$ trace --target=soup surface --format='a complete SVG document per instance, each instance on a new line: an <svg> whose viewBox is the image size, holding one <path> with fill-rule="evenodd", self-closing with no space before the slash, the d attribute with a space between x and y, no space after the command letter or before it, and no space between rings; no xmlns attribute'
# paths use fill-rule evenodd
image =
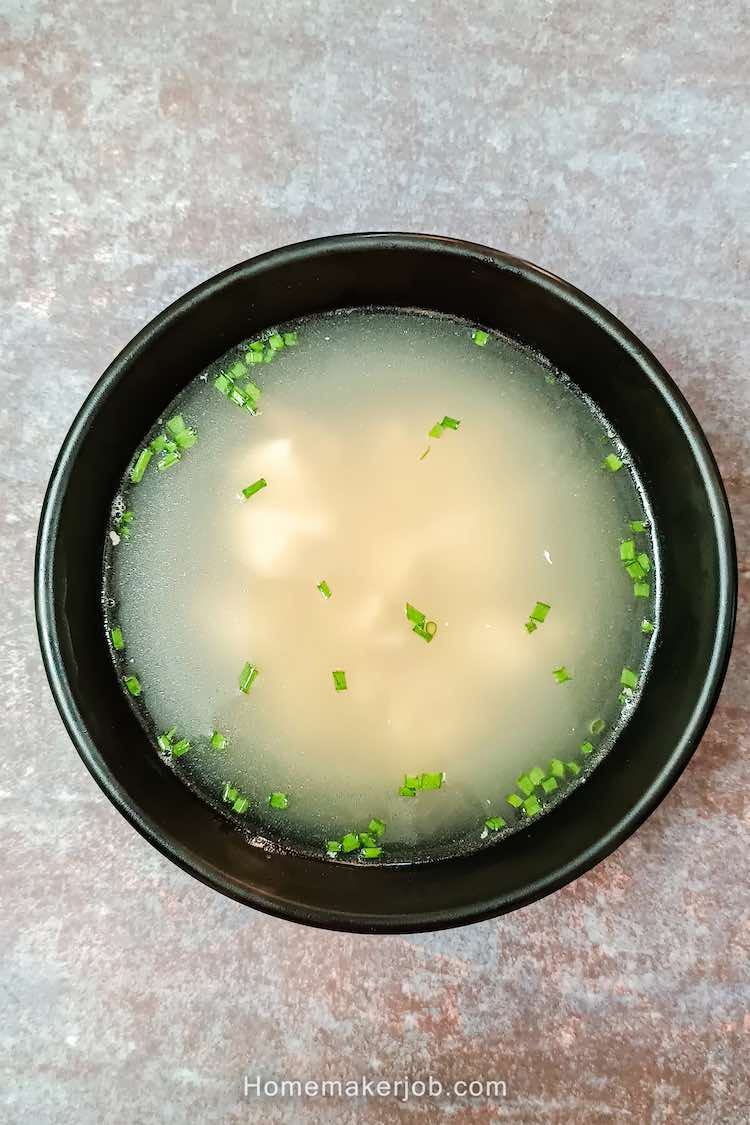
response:
<svg viewBox="0 0 750 1125"><path fill-rule="evenodd" d="M303 321L238 346L191 383L164 414L135 455L115 503L104 575L105 616L117 669L161 755L193 786L251 835L361 862L408 861L482 846L543 813L581 780L613 743L643 681L655 618L655 546L645 502L627 453L592 404L562 375L512 342L452 318L407 311L354 310Z"/></svg>

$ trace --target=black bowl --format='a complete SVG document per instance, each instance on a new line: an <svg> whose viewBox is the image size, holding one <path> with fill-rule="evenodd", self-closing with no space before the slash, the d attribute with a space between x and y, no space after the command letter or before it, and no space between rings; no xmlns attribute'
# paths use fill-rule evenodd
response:
<svg viewBox="0 0 750 1125"><path fill-rule="evenodd" d="M699 743L719 693L730 651L736 604L736 556L728 505L718 470L700 427L677 387L645 346L611 314L572 286L533 265L485 247L436 237L398 234L362 234L328 238L291 246L242 263L205 282L163 311L116 358L93 389L73 424L54 467L41 518L36 559L36 611L42 653L55 700L75 746L99 785L124 816L172 861L217 890L274 915L336 929L370 932L404 932L452 926L507 912L552 892L602 860L641 824L670 789ZM650 669L635 713L613 749L587 781L550 813L495 847L471 855L415 866L352 867L281 850L273 854L248 844L243 836L185 786L155 753L121 691L107 648L100 606L102 556L112 498L133 450L162 410L190 379L237 342L268 326L324 310L369 305L420 308L455 314L493 327L540 352L571 377L604 411L634 456L653 508L661 548L662 616Z"/></svg>

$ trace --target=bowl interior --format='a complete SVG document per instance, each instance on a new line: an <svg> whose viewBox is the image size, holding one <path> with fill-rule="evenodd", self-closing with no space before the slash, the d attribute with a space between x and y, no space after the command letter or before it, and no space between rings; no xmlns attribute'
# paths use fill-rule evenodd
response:
<svg viewBox="0 0 750 1125"><path fill-rule="evenodd" d="M512 909L562 885L611 851L647 816L681 771L703 732L720 687L731 641L736 583L732 531L722 484L704 438L684 400L650 353L616 320L578 291L531 265L487 249L449 240L405 235L362 235L320 240L264 255L208 281L161 314L120 354L93 390L70 431L53 474L40 527L37 566L37 612L42 650L55 697L72 738L95 778L130 821L164 853L210 885L264 910L314 924L365 931L439 928ZM233 344L269 326L323 310L368 305L421 308L451 313L492 327L539 351L571 377L601 407L634 455L654 512L661 560L661 624L639 706L613 750L587 781L551 812L494 849L416 867L351 867L281 851L272 854L252 846L163 766L120 691L106 645L100 610L102 552L112 497L133 450L154 419L186 383Z"/></svg>

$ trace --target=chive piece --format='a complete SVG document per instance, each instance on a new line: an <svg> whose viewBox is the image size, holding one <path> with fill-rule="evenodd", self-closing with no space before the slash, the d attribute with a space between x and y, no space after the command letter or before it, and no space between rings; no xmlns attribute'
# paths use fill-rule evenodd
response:
<svg viewBox="0 0 750 1125"><path fill-rule="evenodd" d="M589 741L585 741L580 744L580 750L584 755L588 755L592 753L594 749L593 744Z"/></svg>
<svg viewBox="0 0 750 1125"><path fill-rule="evenodd" d="M214 385L220 392L226 396L228 396L232 384L227 374L221 372L214 381Z"/></svg>
<svg viewBox="0 0 750 1125"><path fill-rule="evenodd" d="M338 669L340 670L333 670L332 675L336 692L347 690L346 671Z"/></svg>
<svg viewBox="0 0 750 1125"><path fill-rule="evenodd" d="M625 688L636 689L638 682L638 675L630 669L626 667L624 667L621 674L620 682Z"/></svg>
<svg viewBox="0 0 750 1125"><path fill-rule="evenodd" d="M430 638L434 637L437 631L437 623L433 621L427 621L424 626L424 630Z"/></svg>
<svg viewBox="0 0 750 1125"><path fill-rule="evenodd" d="M149 448L155 453L163 452L167 448L168 440L164 434L160 434L149 443Z"/></svg>
<svg viewBox="0 0 750 1125"><path fill-rule="evenodd" d="M245 694L248 693L253 683L259 674L259 669L249 662L246 662L240 674L239 681L239 690Z"/></svg>
<svg viewBox="0 0 750 1125"><path fill-rule="evenodd" d="M611 453L606 456L602 462L602 466L612 472L616 472L623 466L623 462L615 453Z"/></svg>
<svg viewBox="0 0 750 1125"><path fill-rule="evenodd" d="M422 775L405 775L404 782L404 786L411 789L417 790L422 787Z"/></svg>
<svg viewBox="0 0 750 1125"><path fill-rule="evenodd" d="M218 751L225 749L228 743L227 737L221 732L217 730L213 730L210 741L211 747Z"/></svg>
<svg viewBox="0 0 750 1125"><path fill-rule="evenodd" d="M385 823L381 820L377 818L372 818L368 825L368 831L376 837L379 837L383 835L385 831Z"/></svg>
<svg viewBox="0 0 750 1125"><path fill-rule="evenodd" d="M368 832L359 833L360 848L370 848L378 846L376 838Z"/></svg>
<svg viewBox="0 0 750 1125"><path fill-rule="evenodd" d="M259 478L258 480L242 489L242 495L247 499L248 499L267 486L267 481L263 478Z"/></svg>
<svg viewBox="0 0 750 1125"><path fill-rule="evenodd" d="M655 628L654 624L649 620L643 618L640 628L642 633L647 635L653 633Z"/></svg>
<svg viewBox="0 0 750 1125"><path fill-rule="evenodd" d="M183 417L178 414L169 419L166 423L165 427L167 431L174 439L180 433L187 429Z"/></svg>
<svg viewBox="0 0 750 1125"><path fill-rule="evenodd" d="M157 739L157 744L162 751L167 752L171 751L172 744L176 731L176 727L174 726L161 734Z"/></svg>
<svg viewBox="0 0 750 1125"><path fill-rule="evenodd" d="M534 785L528 773L523 773L517 777L517 786L525 796L531 795L534 791Z"/></svg>
<svg viewBox="0 0 750 1125"><path fill-rule="evenodd" d="M416 796L416 790L410 787L404 785L399 788L398 793L399 796L408 798L412 798Z"/></svg>
<svg viewBox="0 0 750 1125"><path fill-rule="evenodd" d="M561 666L553 670L553 675L557 683L561 684L572 679L572 675L567 670L564 666Z"/></svg>
<svg viewBox="0 0 750 1125"><path fill-rule="evenodd" d="M569 773L570 773L574 776L578 776L581 771L581 767L577 762L573 761L566 762L566 767Z"/></svg>
<svg viewBox="0 0 750 1125"><path fill-rule="evenodd" d="M440 438L442 435L442 427L440 423L436 423L428 432L428 436L434 438Z"/></svg>
<svg viewBox="0 0 750 1125"><path fill-rule="evenodd" d="M499 816L492 816L494 817L487 818L484 823L485 827L492 831L498 831L507 826L505 820Z"/></svg>
<svg viewBox="0 0 750 1125"><path fill-rule="evenodd" d="M650 595L650 585L645 582L635 582L633 588L634 596L638 598L648 598Z"/></svg>
<svg viewBox="0 0 750 1125"><path fill-rule="evenodd" d="M440 425L444 429L456 430L460 427L461 421L445 415Z"/></svg>
<svg viewBox="0 0 750 1125"><path fill-rule="evenodd" d="M262 352L264 349L264 342L261 340L255 340L249 344L249 349L254 352Z"/></svg>
<svg viewBox="0 0 750 1125"><path fill-rule="evenodd" d="M549 604L537 601L530 615L530 620L541 623L544 622L551 608Z"/></svg>
<svg viewBox="0 0 750 1125"><path fill-rule="evenodd" d="M640 520L633 520L635 521L630 521L629 526L632 531L637 533L646 531L647 527L646 523Z"/></svg>
<svg viewBox="0 0 750 1125"><path fill-rule="evenodd" d="M541 783L541 787L546 795L548 795L558 789L558 785L556 779L553 777L545 777Z"/></svg>
<svg viewBox="0 0 750 1125"><path fill-rule="evenodd" d="M341 843L342 849L345 853L349 853L357 849L359 845L359 836L355 833L348 833L342 837Z"/></svg>
<svg viewBox="0 0 750 1125"><path fill-rule="evenodd" d="M634 539L628 539L620 543L620 560L624 562L629 562L635 559L636 553L636 547Z"/></svg>
<svg viewBox="0 0 750 1125"><path fill-rule="evenodd" d="M442 785L442 772L433 772L431 773L421 773L421 783L420 787L425 790L433 790L440 789Z"/></svg>
<svg viewBox="0 0 750 1125"><path fill-rule="evenodd" d="M637 560L634 560L626 565L625 569L630 577L635 581L639 581L645 576L645 572Z"/></svg>
<svg viewBox="0 0 750 1125"><path fill-rule="evenodd" d="M429 453L432 447L428 445L428 446L420 457L419 460L424 460Z"/></svg>
<svg viewBox="0 0 750 1125"><path fill-rule="evenodd" d="M246 372L245 364L240 360L238 360L229 366L228 373L230 377L235 380L244 376Z"/></svg>
<svg viewBox="0 0 750 1125"><path fill-rule="evenodd" d="M247 352L245 358L247 364L252 365L263 363L263 358L262 351L253 350Z"/></svg>
<svg viewBox="0 0 750 1125"><path fill-rule="evenodd" d="M529 619L525 624L526 631L530 634L537 630L537 624L533 620Z"/></svg>
<svg viewBox="0 0 750 1125"><path fill-rule="evenodd" d="M263 363L267 364L272 362L276 353L274 349L268 348L264 351L262 359Z"/></svg>
<svg viewBox="0 0 750 1125"><path fill-rule="evenodd" d="M592 735L599 735L605 729L606 725L605 721L600 718L596 718L590 724L589 729Z"/></svg>
<svg viewBox="0 0 750 1125"><path fill-rule="evenodd" d="M250 803L248 798L244 796L240 796L234 803L232 807L234 812L239 814L243 814L248 810Z"/></svg>
<svg viewBox="0 0 750 1125"><path fill-rule="evenodd" d="M231 783L225 781L222 796L223 802L231 804L236 800L239 795L239 790Z"/></svg>
<svg viewBox="0 0 750 1125"><path fill-rule="evenodd" d="M406 602L406 616L409 621L420 626L424 626L426 619L425 614L420 612L413 606Z"/></svg>
<svg viewBox="0 0 750 1125"><path fill-rule="evenodd" d="M379 846L369 846L362 849L360 853L363 858L368 859L374 859L379 857L382 853L382 848Z"/></svg>
<svg viewBox="0 0 750 1125"><path fill-rule="evenodd" d="M261 388L251 381L248 381L242 389L243 394L255 402L262 396Z"/></svg>
<svg viewBox="0 0 750 1125"><path fill-rule="evenodd" d="M130 477L131 483L139 483L143 477L147 467L153 456L153 452L147 448L141 451L131 471Z"/></svg>
<svg viewBox="0 0 750 1125"><path fill-rule="evenodd" d="M179 450L185 450L193 447L197 441L197 434L194 429L187 427L185 429L176 435L175 440Z"/></svg>
<svg viewBox="0 0 750 1125"><path fill-rule="evenodd" d="M295 346L298 344L298 335L296 331L283 332L283 342L286 347Z"/></svg>
<svg viewBox="0 0 750 1125"><path fill-rule="evenodd" d="M325 579L323 579L318 583L317 588L319 592L320 592L324 599L330 599L332 595L332 592L329 585Z"/></svg>
<svg viewBox="0 0 750 1125"><path fill-rule="evenodd" d="M287 795L282 792L274 792L270 794L268 801L270 807L276 809L286 809L289 803Z"/></svg>
<svg viewBox="0 0 750 1125"><path fill-rule="evenodd" d="M531 795L524 800L523 805L524 813L528 816L533 816L541 812L541 805L536 795Z"/></svg>
<svg viewBox="0 0 750 1125"><path fill-rule="evenodd" d="M516 809L521 808L523 804L523 800L515 793L510 793L506 798L506 802L512 807Z"/></svg>
<svg viewBox="0 0 750 1125"><path fill-rule="evenodd" d="M560 759L554 758L549 761L549 775L555 778L562 779L565 775L565 765Z"/></svg>
<svg viewBox="0 0 750 1125"><path fill-rule="evenodd" d="M482 347L486 345L490 335L482 329L476 328L472 334L472 341L478 346Z"/></svg>
<svg viewBox="0 0 750 1125"><path fill-rule="evenodd" d="M122 651L125 647L124 637L122 630L118 625L111 629L111 639L112 645L115 651Z"/></svg>
<svg viewBox="0 0 750 1125"><path fill-rule="evenodd" d="M284 345L284 339L277 331L268 338L268 346L274 351L283 349Z"/></svg>
<svg viewBox="0 0 750 1125"><path fill-rule="evenodd" d="M428 643L432 641L435 635L437 627L435 622L427 622L423 625L415 625L412 631L418 635Z"/></svg>
<svg viewBox="0 0 750 1125"><path fill-rule="evenodd" d="M181 456L178 450L169 450L162 455L157 462L157 471L164 471L181 460Z"/></svg>
<svg viewBox="0 0 750 1125"><path fill-rule="evenodd" d="M637 561L643 570L644 574L649 572L651 566L649 557L647 553L642 552L637 555Z"/></svg>
<svg viewBox="0 0 750 1125"><path fill-rule="evenodd" d="M337 840L330 840L326 842L326 851L329 855L333 855L337 854L341 851L342 847L341 842Z"/></svg>
<svg viewBox="0 0 750 1125"><path fill-rule="evenodd" d="M190 740L183 738L170 746L172 755L177 758L182 756L189 750L191 745Z"/></svg>
<svg viewBox="0 0 750 1125"><path fill-rule="evenodd" d="M142 690L142 686L137 676L131 674L123 678L124 685L131 696L136 697L140 695Z"/></svg>
<svg viewBox="0 0 750 1125"><path fill-rule="evenodd" d="M536 766L528 771L529 778L534 786L537 786L541 784L546 775L544 771L540 767Z"/></svg>

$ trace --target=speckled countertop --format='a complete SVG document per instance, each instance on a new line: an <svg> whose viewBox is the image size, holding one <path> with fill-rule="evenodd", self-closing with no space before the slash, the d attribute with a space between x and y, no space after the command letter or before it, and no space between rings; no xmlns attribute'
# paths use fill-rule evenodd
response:
<svg viewBox="0 0 750 1125"><path fill-rule="evenodd" d="M165 5L152 0L0 0L0 284L2 675L2 1111L3 1122L58 1125L421 1121L741 1125L748 1120L748 1017L747 771L750 659L748 618L748 249L747 11L741 0L707 3L543 2L208 0ZM708 433L730 492L739 543L743 604L734 656L719 708L697 755L669 797L634 838L577 883L513 916L453 932L388 939L331 935L264 918L207 890L161 857L120 818L89 778L62 729L44 680L33 625L31 578L35 528L46 479L58 446L83 397L113 355L154 314L188 287L243 257L300 238L351 229L433 230L486 242L540 262L602 300L641 335L680 383ZM255 1097L242 1081L425 1078L503 1080L508 1096L493 1098Z"/></svg>

